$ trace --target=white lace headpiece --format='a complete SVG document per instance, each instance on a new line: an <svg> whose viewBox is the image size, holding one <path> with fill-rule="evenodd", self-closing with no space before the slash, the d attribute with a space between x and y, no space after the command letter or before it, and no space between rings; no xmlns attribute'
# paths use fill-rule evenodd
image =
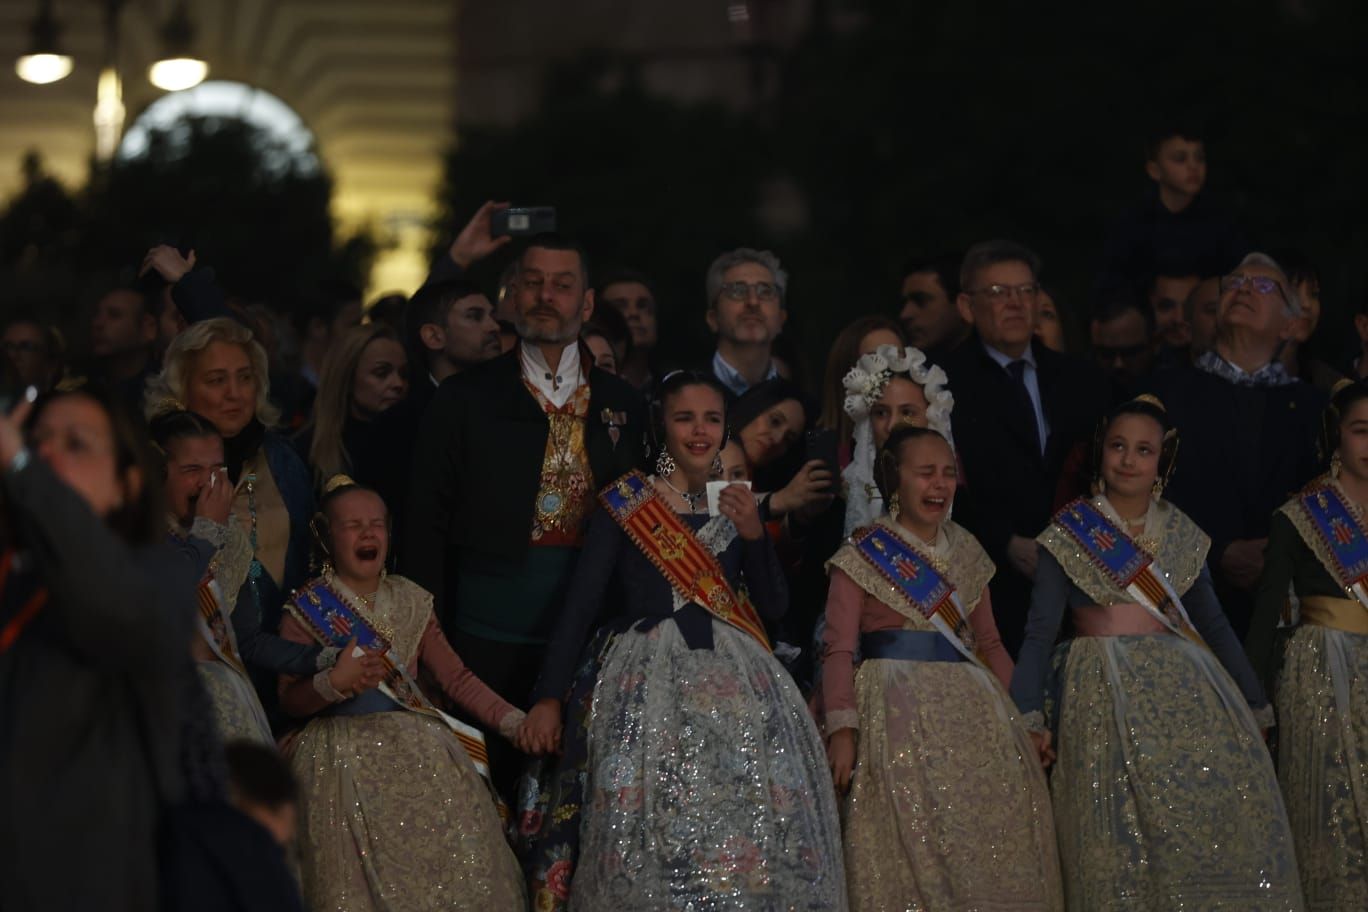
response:
<svg viewBox="0 0 1368 912"><path fill-rule="evenodd" d="M901 348L891 345L884 345L860 358L842 381L846 392L844 409L855 424L852 460L842 474L847 507L844 532L847 536L857 528L871 523L884 513L883 501L873 477L875 454L869 416L871 408L881 397L888 383L895 377L904 377L921 386L927 402L927 426L943 435L954 447L950 420L954 402L945 372L938 365L928 365L925 353L914 347Z"/></svg>

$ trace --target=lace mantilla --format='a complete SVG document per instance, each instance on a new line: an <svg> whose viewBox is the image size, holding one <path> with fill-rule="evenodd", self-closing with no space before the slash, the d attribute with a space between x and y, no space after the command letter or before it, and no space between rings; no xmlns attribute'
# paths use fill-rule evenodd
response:
<svg viewBox="0 0 1368 912"><path fill-rule="evenodd" d="M1179 596L1185 594L1202 570L1210 545L1210 539L1186 514L1166 501L1151 502L1142 534L1133 539L1139 547L1154 558L1156 566ZM1118 588L1105 571L1080 549L1076 541L1057 524L1052 524L1036 539L1059 563L1071 581L1101 607L1134 602L1134 598ZM1124 532L1126 525L1103 496L1090 500Z"/></svg>
<svg viewBox="0 0 1368 912"><path fill-rule="evenodd" d="M956 589L967 613L971 613L982 599L982 595L995 572L995 566L976 539L966 529L947 519L940 528L944 543L931 550L923 543L915 543L919 551L930 554L934 567L947 576ZM827 565L844 571L861 589L905 617L912 624L909 629L936 630L934 625L892 592L889 583L859 553L853 544L846 542ZM908 533L897 523L884 517L878 522L908 541L912 541Z"/></svg>
<svg viewBox="0 0 1368 912"><path fill-rule="evenodd" d="M854 423L852 461L842 472L842 489L846 499L846 514L843 532L847 537L856 529L874 522L884 513L884 503L873 478L875 450L868 414L891 379L902 376L921 386L928 402L927 426L943 435L953 445L951 418L954 402L952 394L945 387L948 378L939 366L927 366L925 354L916 348L885 345L862 357L842 381L847 395L843 407Z"/></svg>

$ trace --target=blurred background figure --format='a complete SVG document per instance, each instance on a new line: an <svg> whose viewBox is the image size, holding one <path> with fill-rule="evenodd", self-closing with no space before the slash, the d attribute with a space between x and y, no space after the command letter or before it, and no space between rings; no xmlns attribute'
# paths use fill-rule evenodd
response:
<svg viewBox="0 0 1368 912"><path fill-rule="evenodd" d="M23 386L35 386L41 393L54 389L64 372L65 345L57 329L34 318L20 317L11 320L4 328L0 343L15 372L17 382Z"/></svg>
<svg viewBox="0 0 1368 912"><path fill-rule="evenodd" d="M311 420L294 440L297 449L311 467L318 485L337 474L347 474L367 484L384 473L384 465L391 459L390 442L379 432L376 422L380 415L404 401L409 385L408 356L397 332L386 323L376 322L350 328L336 340L325 359Z"/></svg>
<svg viewBox="0 0 1368 912"><path fill-rule="evenodd" d="M936 364L967 339L973 327L963 319L955 304L959 291L960 254L945 254L941 256L911 259L902 268L901 300L902 306L899 315L906 337L906 343L922 350Z"/></svg>
<svg viewBox="0 0 1368 912"><path fill-rule="evenodd" d="M656 346L658 342L658 310L657 297L652 284L646 276L631 269L606 273L600 284L596 297L601 311L605 305L621 314L630 330L630 343L627 355L619 366L619 375L647 395L654 383Z"/></svg>

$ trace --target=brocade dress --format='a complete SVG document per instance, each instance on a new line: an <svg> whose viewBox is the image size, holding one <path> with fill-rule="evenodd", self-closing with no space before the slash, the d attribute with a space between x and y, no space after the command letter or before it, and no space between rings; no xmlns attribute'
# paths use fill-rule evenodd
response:
<svg viewBox="0 0 1368 912"><path fill-rule="evenodd" d="M684 598L603 509L595 511L533 699L566 699L576 668L599 668L583 730L567 724L563 750L585 752L583 803L563 805L548 811L564 821L580 815L576 839L538 847L544 866L532 872L534 909L645 910L828 912L846 909L838 818L822 743L795 683L760 641ZM687 515L679 518L715 557L735 592L744 585L758 613L768 621L783 615L788 598L781 568L769 540L743 541L727 518ZM611 585L620 588L625 609L599 633L585 662L578 662Z"/></svg>
<svg viewBox="0 0 1368 912"><path fill-rule="evenodd" d="M1044 729L1047 708L1057 754L1050 781L1069 910L1166 910L1270 912L1303 908L1291 835L1270 756L1260 730L1272 721L1267 700L1214 593L1205 562L1210 540L1185 514L1163 500L1150 504L1142 534L1130 540L1151 556L1206 646L1172 631L1110 578L1057 520L1037 538L1041 545L1025 639L1012 682L1012 695L1033 728ZM1089 502L1120 531L1127 526L1103 496ZM1067 608L1072 612L1074 637L1051 656ZM1047 678L1053 703L1046 707Z"/></svg>
<svg viewBox="0 0 1368 912"><path fill-rule="evenodd" d="M311 910L426 912L430 910L514 911L526 906L521 872L507 843L491 791L450 729L438 720L401 708L375 689L345 700L332 689L323 670L312 678L281 676L281 707L294 717L312 717L290 748L291 767L300 784L299 848L304 895ZM335 577L329 583L354 611L366 617L416 678L421 665L449 697L488 728L510 738L524 714L498 697L466 668L442 635L432 612L432 595L405 578L390 575L383 579L370 609ZM282 623L281 636L296 643L313 642L310 631L291 613Z"/></svg>
<svg viewBox="0 0 1368 912"><path fill-rule="evenodd" d="M1284 647L1275 692L1278 723L1278 774L1292 829L1308 910L1368 909L1368 610L1338 583L1334 557L1294 498L1272 517L1263 573L1255 594L1254 615L1246 645L1254 665L1268 681L1276 664L1277 625L1291 584L1300 604L1300 620ZM1344 495L1352 518L1363 528L1362 510ZM1339 488L1331 479L1321 478L1307 490L1329 484Z"/></svg>
<svg viewBox="0 0 1368 912"><path fill-rule="evenodd" d="M857 912L1063 910L1063 898L1047 784L1029 736L1004 688L1013 666L997 634L987 587L995 567L972 535L950 520L943 523L934 546L915 541L899 524L885 517L877 521L929 559L959 592L982 664L964 659L928 619L892 594L890 584L849 542L831 559L822 673L822 701L826 733L853 727L858 733L857 759L844 807L844 848L851 909ZM940 647L936 658L886 657L877 640L902 631L912 631L910 639ZM852 659L858 644L864 657L856 668Z"/></svg>
<svg viewBox="0 0 1368 912"><path fill-rule="evenodd" d="M177 540L194 537L206 542L215 549L197 593L198 600L213 600L213 613L206 618L204 603L196 606L196 636L207 644L195 662L196 671L210 699L215 727L221 743L226 744L236 740L247 740L274 747L275 743L265 712L244 666L231 620L239 592L247 578L252 558L251 548L246 536L231 519L228 525L222 525L198 516L186 531L172 520L172 537Z"/></svg>

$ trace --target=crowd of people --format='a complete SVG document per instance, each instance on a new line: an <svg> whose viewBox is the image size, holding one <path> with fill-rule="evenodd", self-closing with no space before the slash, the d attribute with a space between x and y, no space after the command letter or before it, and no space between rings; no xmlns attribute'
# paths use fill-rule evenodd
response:
<svg viewBox="0 0 1368 912"><path fill-rule="evenodd" d="M559 234L522 238L493 295L471 280L472 268L515 240L492 231L501 203L487 202L460 231L416 294L363 306L357 289L326 284L288 319L229 299L193 251L153 247L134 280L100 297L91 320L89 360L70 358L54 328L25 316L4 326L0 463L0 872L6 909L677 910L1354 910L1368 905L1368 357L1328 365L1306 348L1321 316L1317 270L1297 251L1259 251L1206 194L1201 139L1176 130L1154 136L1146 155L1151 194L1111 232L1089 305L1087 353L1067 352L1059 309L1030 247L1001 239L907 263L898 297L855 316L831 343L821 388L798 385L778 346L788 315L790 275L769 250L723 251L700 276L713 353L676 366L660 355L657 288L641 270L592 271L584 249ZM1354 325L1368 353L1368 311Z"/></svg>

